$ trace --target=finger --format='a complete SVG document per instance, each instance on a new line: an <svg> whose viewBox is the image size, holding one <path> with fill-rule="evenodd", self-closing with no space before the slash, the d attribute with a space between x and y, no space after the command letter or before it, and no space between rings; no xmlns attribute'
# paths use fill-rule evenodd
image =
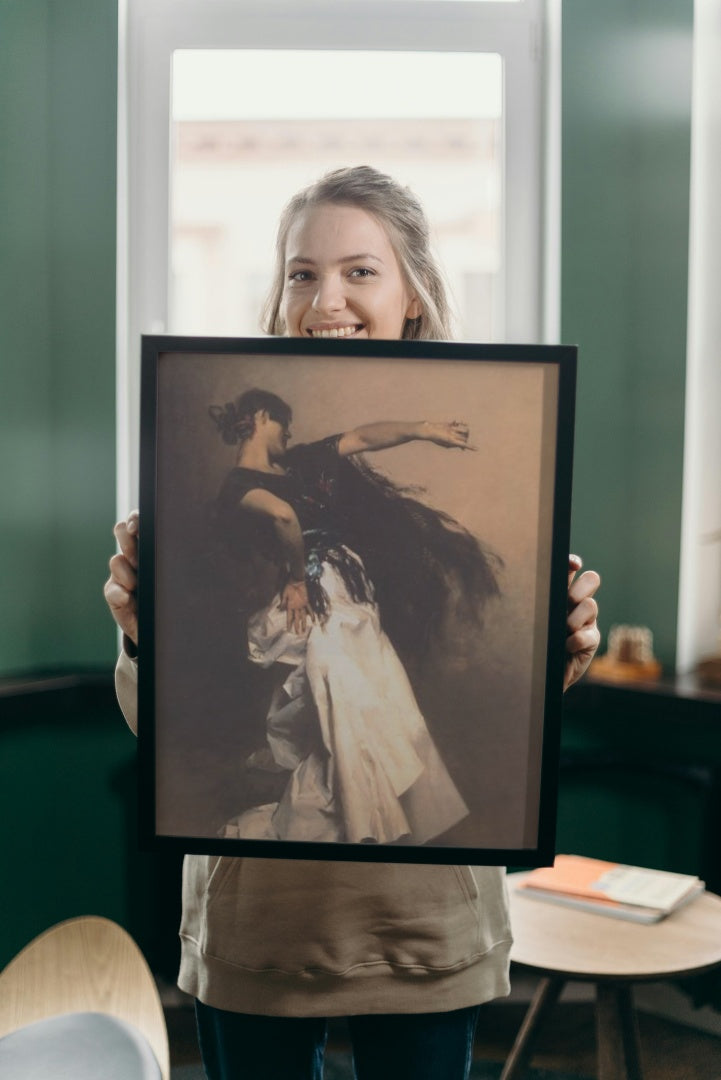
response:
<svg viewBox="0 0 721 1080"><path fill-rule="evenodd" d="M570 634L585 627L589 627L595 625L598 615L598 605L593 597L585 597L582 601L570 610L567 617L567 629Z"/></svg>
<svg viewBox="0 0 721 1080"><path fill-rule="evenodd" d="M583 561L580 556L573 554L569 554L568 577L568 582L569 590L577 572L581 570L583 565Z"/></svg>
<svg viewBox="0 0 721 1080"><path fill-rule="evenodd" d="M587 597L594 595L600 586L601 582L601 578L597 572L589 570L584 572L574 581L569 583L568 599L569 601L569 609L580 602Z"/></svg>
<svg viewBox="0 0 721 1080"><path fill-rule="evenodd" d="M125 557L133 566L137 567L138 561L138 544L137 517L131 521L130 517L128 520L117 522L113 530L114 535L122 553ZM133 528L128 528L131 523Z"/></svg>
<svg viewBox="0 0 721 1080"><path fill-rule="evenodd" d="M592 658L600 643L600 633L596 625L585 627L568 636L566 640L566 650L569 655L581 655L585 654Z"/></svg>
<svg viewBox="0 0 721 1080"><path fill-rule="evenodd" d="M449 448L457 448L463 450L471 449L474 450L478 448L468 442L467 436L452 433L449 438L446 444Z"/></svg>
<svg viewBox="0 0 721 1080"><path fill-rule="evenodd" d="M114 612L126 610L130 607L135 598L131 592L118 583L118 581L111 577L105 583L103 591L108 605Z"/></svg>
<svg viewBox="0 0 721 1080"><path fill-rule="evenodd" d="M124 588L111 578L104 585L104 595L112 615L116 623L125 634L137 645L138 637L137 605L135 595Z"/></svg>
<svg viewBox="0 0 721 1080"><path fill-rule="evenodd" d="M116 582L121 586L128 591L133 592L137 589L137 574L135 568L124 555L116 554L109 559L110 580Z"/></svg>

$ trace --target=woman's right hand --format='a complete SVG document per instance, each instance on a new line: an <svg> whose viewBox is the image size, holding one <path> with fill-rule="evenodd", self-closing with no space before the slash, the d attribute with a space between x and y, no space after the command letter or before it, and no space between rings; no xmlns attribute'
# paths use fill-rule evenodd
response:
<svg viewBox="0 0 721 1080"><path fill-rule="evenodd" d="M287 618L287 630L300 634L304 634L311 623L315 621L315 616L310 605L306 581L289 581L283 589L281 595L280 608L286 612Z"/></svg>
<svg viewBox="0 0 721 1080"><path fill-rule="evenodd" d="M113 530L121 552L113 555L109 561L110 575L104 586L104 596L115 621L125 635L137 646L138 639L137 585L139 514L136 509L129 514L127 519L116 524Z"/></svg>
<svg viewBox="0 0 721 1080"><path fill-rule="evenodd" d="M440 422L424 421L422 428L422 438L445 448L468 450L478 449L468 441L470 432L468 424L463 421L454 420L449 422Z"/></svg>

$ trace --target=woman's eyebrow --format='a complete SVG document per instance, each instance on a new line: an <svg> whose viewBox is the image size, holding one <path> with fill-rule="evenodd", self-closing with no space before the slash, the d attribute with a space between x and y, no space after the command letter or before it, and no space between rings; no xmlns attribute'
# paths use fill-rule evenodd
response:
<svg viewBox="0 0 721 1080"><path fill-rule="evenodd" d="M360 253L347 256L340 259L339 261L343 263L355 261L359 261L372 260L380 263L384 262L381 258L371 253Z"/></svg>
<svg viewBox="0 0 721 1080"><path fill-rule="evenodd" d="M338 261L341 263L370 260L383 264L383 260L378 256L371 253L359 253L342 257ZM310 258L298 255L287 258L287 264L298 264L316 266L316 261Z"/></svg>

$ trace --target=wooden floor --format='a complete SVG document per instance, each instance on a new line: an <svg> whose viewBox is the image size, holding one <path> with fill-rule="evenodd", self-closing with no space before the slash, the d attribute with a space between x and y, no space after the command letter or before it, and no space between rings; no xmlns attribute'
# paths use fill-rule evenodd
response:
<svg viewBox="0 0 721 1080"><path fill-rule="evenodd" d="M638 1012L642 1067L645 1080L721 1080L721 1038L644 1013ZM538 1067L589 1077L596 1077L594 1005L590 1002L576 1003L561 1002L549 1017L539 1035L533 1062ZM497 1061L505 1060L525 1013L526 1006L519 1004L493 1004L483 1009L477 1037L477 1057Z"/></svg>
<svg viewBox="0 0 721 1080"><path fill-rule="evenodd" d="M640 1012L639 1021L642 1062L645 1080L721 1080L721 1038ZM541 1032L533 1062L537 1067L589 1077L596 1077L594 1016L592 1002L561 1002L554 1010ZM482 1009L477 1038L476 1058L502 1062L506 1059L527 1007L521 1003L494 1003ZM183 1006L166 1009L170 1041L172 1065L188 1064L199 1060L192 1007ZM341 1045L346 1038L341 1022L333 1024L330 1040Z"/></svg>

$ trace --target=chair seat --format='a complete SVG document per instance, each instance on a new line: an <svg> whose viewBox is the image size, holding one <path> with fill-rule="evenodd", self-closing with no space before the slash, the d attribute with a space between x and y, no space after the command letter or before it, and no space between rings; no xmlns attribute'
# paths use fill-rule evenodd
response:
<svg viewBox="0 0 721 1080"><path fill-rule="evenodd" d="M161 1070L149 1044L143 1035L131 1025L117 1018L98 1013L84 1012L67 1014L37 1021L0 1038L0 1076L20 1080L161 1080Z"/></svg>

